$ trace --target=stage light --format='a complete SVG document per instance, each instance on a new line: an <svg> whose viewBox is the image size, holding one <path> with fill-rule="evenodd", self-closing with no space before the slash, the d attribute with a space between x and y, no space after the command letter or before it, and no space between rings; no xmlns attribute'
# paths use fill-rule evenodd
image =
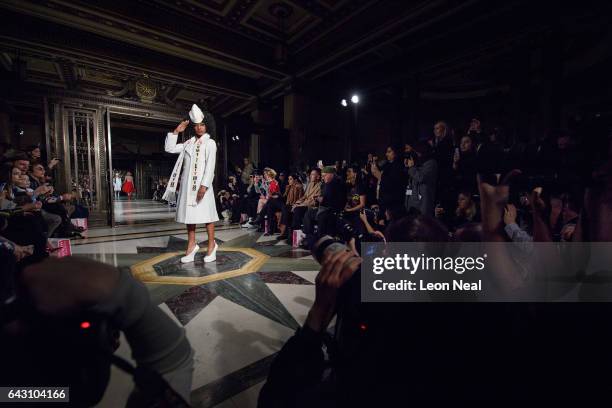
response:
<svg viewBox="0 0 612 408"><path fill-rule="evenodd" d="M341 101L341 105L345 107L348 105L346 99L342 99Z"/></svg>
<svg viewBox="0 0 612 408"><path fill-rule="evenodd" d="M238 135L236 135L236 140L240 140Z"/></svg>
<svg viewBox="0 0 612 408"><path fill-rule="evenodd" d="M351 98L351 102L355 104L359 103L359 96L355 94Z"/></svg>

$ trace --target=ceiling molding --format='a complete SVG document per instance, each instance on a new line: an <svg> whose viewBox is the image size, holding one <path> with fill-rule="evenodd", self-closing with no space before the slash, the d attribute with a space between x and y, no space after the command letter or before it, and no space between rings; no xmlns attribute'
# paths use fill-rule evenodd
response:
<svg viewBox="0 0 612 408"><path fill-rule="evenodd" d="M281 79L288 75L270 64L255 63L252 59L247 59L218 50L212 48L207 42L194 42L192 37L186 37L175 32L170 32L159 27L150 27L144 24L139 24L122 16L116 16L109 12L94 11L90 4L87 8L79 6L76 2L69 3L58 0L50 0L43 3L32 0L5 0L0 3L0 7L63 25L90 32L98 35L177 57L187 59L199 63L225 69L229 71L255 78L261 75L275 79Z"/></svg>

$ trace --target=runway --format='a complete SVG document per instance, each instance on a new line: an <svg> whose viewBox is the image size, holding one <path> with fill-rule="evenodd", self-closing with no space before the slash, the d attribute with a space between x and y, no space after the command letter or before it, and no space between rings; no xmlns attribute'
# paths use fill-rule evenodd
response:
<svg viewBox="0 0 612 408"><path fill-rule="evenodd" d="M113 204L115 223L129 225L164 222L174 220L176 211L176 208L156 201L139 199L127 200L125 197L118 200L115 200Z"/></svg>
<svg viewBox="0 0 612 408"><path fill-rule="evenodd" d="M169 222L161 225L142 225L90 230L86 239L73 241L73 254L85 256L129 270L145 281L153 301L176 322L184 327L195 354L195 369L193 382L192 403L194 407L210 407L231 408L256 407L257 396L265 380L271 362L284 343L304 321L315 296L314 280L319 267L308 251L292 248L275 237L264 237L261 233L219 224L216 237L220 245L216 264L201 263L206 250L200 251L194 264L181 265L178 261L184 250L186 237L182 224ZM99 407L123 406L133 386L131 378L113 367L110 385ZM196 231L201 248L206 248L206 235L203 226ZM131 352L124 339L118 351L120 355L129 359ZM149 203L131 203L131 211L144 208Z"/></svg>

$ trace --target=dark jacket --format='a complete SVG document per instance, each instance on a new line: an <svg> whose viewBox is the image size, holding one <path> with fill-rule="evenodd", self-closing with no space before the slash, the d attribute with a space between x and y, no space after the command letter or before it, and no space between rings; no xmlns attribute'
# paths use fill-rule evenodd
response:
<svg viewBox="0 0 612 408"><path fill-rule="evenodd" d="M394 203L402 203L407 182L407 177L405 167L399 159L394 160L396 161L386 163L381 170L382 172L380 184L379 197L381 204L388 207Z"/></svg>
<svg viewBox="0 0 612 408"><path fill-rule="evenodd" d="M408 187L406 191L406 207L408 210L412 207L419 210L423 214L433 216L435 207L436 187L438 172L438 167L435 159L429 159L421 165L410 168L408 172L410 178Z"/></svg>
<svg viewBox="0 0 612 408"><path fill-rule="evenodd" d="M339 177L335 176L333 180L328 183L324 183L322 187L322 200L320 204L321 207L331 208L331 209L340 211L344 209L346 202L346 185Z"/></svg>

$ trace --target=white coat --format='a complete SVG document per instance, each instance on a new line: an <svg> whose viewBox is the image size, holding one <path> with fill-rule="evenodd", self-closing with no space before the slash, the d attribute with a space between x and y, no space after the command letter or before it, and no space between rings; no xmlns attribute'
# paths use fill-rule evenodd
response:
<svg viewBox="0 0 612 408"><path fill-rule="evenodd" d="M166 136L165 147L165 152L178 154L185 150L182 168L181 181L178 194L176 218L176 222L187 224L198 224L215 222L219 220L212 183L214 178L215 165L216 159L216 143L211 139L209 134L203 135L199 140L195 137L184 143L177 144L178 135L170 132ZM197 186L206 186L207 190L203 198L194 206L188 204L188 189L190 185L190 176L191 160L195 158L195 149L196 143L201 143L203 150L199 156L199 161L197 164Z"/></svg>

